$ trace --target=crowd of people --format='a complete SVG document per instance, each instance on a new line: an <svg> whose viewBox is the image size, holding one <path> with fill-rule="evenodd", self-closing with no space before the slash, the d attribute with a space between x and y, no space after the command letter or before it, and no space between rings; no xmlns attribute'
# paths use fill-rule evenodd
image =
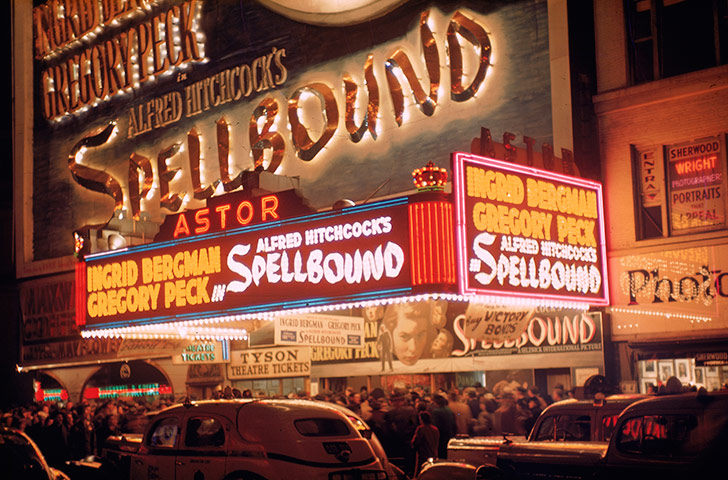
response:
<svg viewBox="0 0 728 480"><path fill-rule="evenodd" d="M340 394L324 393L317 395L315 399L337 403L358 414L377 435L390 459L401 466L408 474L417 473L415 468L428 458L446 458L448 441L455 436L484 436L505 434L526 435L544 408L551 403L574 395L557 386L550 395L543 395L536 386L529 387L512 384L504 385L491 391L478 384L460 389L454 388L446 391L429 392L421 388L406 390L397 390L388 394L378 387L369 392L365 387L357 392L350 388Z"/></svg>
<svg viewBox="0 0 728 480"><path fill-rule="evenodd" d="M116 399L102 402L85 402L76 405L73 401L61 402L43 402L21 407L16 407L6 412L0 412L0 419L2 426L21 430L31 437L41 450L49 465L58 468L63 466L66 461L84 459L94 456L100 456L106 440L109 436L124 433L142 433L146 422L146 414L172 404L171 400L157 400L153 402L142 400L137 401Z"/></svg>
<svg viewBox="0 0 728 480"><path fill-rule="evenodd" d="M370 392L364 387L357 391L351 388L341 392L322 392L312 397L316 400L340 404L359 415L378 436L389 458L410 474L415 473L415 466L432 457L446 458L447 442L457 435L497 435L505 433L525 435L541 412L549 403L567 397L568 393L558 387L549 395L542 395L536 387L527 387L510 384L490 391L479 385L446 391L429 392L421 388L386 392L381 388L375 388ZM101 402L84 402L77 405L72 402L45 402L0 413L2 425L24 431L36 442L51 466L62 466L65 462L100 455L108 437L125 433L142 433L147 420L147 414L173 404L171 399L144 400L114 399ZM213 398L258 398L266 395L262 392L240 391L229 386L214 392ZM304 393L297 393L288 397L312 398Z"/></svg>

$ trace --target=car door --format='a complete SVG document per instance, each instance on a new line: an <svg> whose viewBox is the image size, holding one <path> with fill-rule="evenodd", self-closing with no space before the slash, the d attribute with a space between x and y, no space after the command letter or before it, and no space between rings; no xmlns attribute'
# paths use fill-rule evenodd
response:
<svg viewBox="0 0 728 480"><path fill-rule="evenodd" d="M176 480L195 480L201 478L208 480L218 480L224 478L227 458L227 443L230 432L230 423L225 417L204 413L191 413L184 418L183 438L182 443L177 453L176 464Z"/></svg>
<svg viewBox="0 0 728 480"><path fill-rule="evenodd" d="M702 441L699 428L699 415L688 408L678 412L660 413L652 415L642 415L624 419L615 433L617 437L611 446L605 469L606 473L605 478L619 478L623 479L642 478L685 478L696 466L693 462L697 459L699 454L706 446Z"/></svg>
<svg viewBox="0 0 728 480"><path fill-rule="evenodd" d="M137 454L133 456L131 463L131 478L141 480L175 480L175 459L179 442L180 426L178 416L163 416L157 418L149 429Z"/></svg>

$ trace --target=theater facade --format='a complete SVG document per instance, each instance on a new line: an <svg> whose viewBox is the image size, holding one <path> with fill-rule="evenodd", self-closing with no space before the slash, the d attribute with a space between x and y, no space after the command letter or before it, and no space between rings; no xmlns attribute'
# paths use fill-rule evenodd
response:
<svg viewBox="0 0 728 480"><path fill-rule="evenodd" d="M21 371L34 375L37 399L204 398L223 385L277 395L364 386L435 388L507 381L578 386L590 375L605 372L602 307L610 303L601 184L579 177L584 166L574 155L568 64L560 55L567 12L556 2L389 1L351 11L326 1L311 11L294 10L284 1L231 3L200 0L114 3L89 0L68 5L52 0L35 5L16 5L15 65L33 82L16 82L16 118L26 119L16 138L17 271L22 315Z"/></svg>

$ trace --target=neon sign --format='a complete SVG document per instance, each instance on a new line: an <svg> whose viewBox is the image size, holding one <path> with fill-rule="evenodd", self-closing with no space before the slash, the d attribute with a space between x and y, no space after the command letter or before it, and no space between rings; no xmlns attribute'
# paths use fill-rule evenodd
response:
<svg viewBox="0 0 728 480"><path fill-rule="evenodd" d="M155 237L155 241L163 241L189 237L208 233L212 233L281 220L314 212L308 207L294 190L287 190L273 194L257 196L252 196L248 191L240 191L209 199L205 208L185 211L174 215L167 215L158 233Z"/></svg>
<svg viewBox="0 0 728 480"><path fill-rule="evenodd" d="M142 84L152 83L158 78L190 63L204 61L204 43L199 40L202 1L190 0L152 16L148 13L154 2L143 0L136 2L109 2L98 0L85 0L78 2L49 1L33 9L33 24L35 59L45 59L64 54L64 49L106 31L113 31L114 35L83 49L72 55L65 55L66 60L43 70L41 74L42 104L44 117L49 120L58 120L67 115L90 107ZM115 26L122 21L128 24L144 13L148 15L145 21L130 25L123 31L115 31Z"/></svg>
<svg viewBox="0 0 728 480"><path fill-rule="evenodd" d="M68 398L68 394L67 390L63 389L38 389L35 393L35 398L37 401L41 401L45 402L50 401L66 401Z"/></svg>
<svg viewBox="0 0 728 480"><path fill-rule="evenodd" d="M670 211L670 223L671 231L676 234L690 233L698 230L715 229L726 223L724 163L723 142L721 136L717 136L685 144L666 146L668 185L668 195Z"/></svg>
<svg viewBox="0 0 728 480"><path fill-rule="evenodd" d="M83 390L83 397L87 399L107 399L123 397L133 397L150 396L169 395L173 394L171 386L162 384L152 383L150 384L128 385L123 385L103 387L89 387Z"/></svg>
<svg viewBox="0 0 728 480"><path fill-rule="evenodd" d="M359 143L368 134L376 141L381 135L381 122L379 83L386 81L390 96L394 123L398 126L406 125L409 113L404 92L411 91L414 104L424 116L431 117L443 102L440 75L440 48L431 27L431 11L420 13L419 35L424 54L424 65L429 81L421 83L410 54L402 47L386 54L384 63L385 77L378 80L374 65L374 53L369 54L363 66L365 82L357 83L348 72L341 73L343 92L337 92L322 80L295 87L283 107L275 97L266 97L252 110L247 123L247 135L254 168L275 174L283 164L289 144L296 157L307 162L317 157L336 140L335 131L342 129L352 143ZM233 142L232 125L241 123L235 118L221 118L215 122L215 140L206 139L216 145L219 180L204 181L205 174L214 163L213 154L204 159L203 137L199 125L188 129L185 138L163 147L154 154L157 158L156 173L150 154L135 151L129 154L127 189L109 170L88 166L97 163L84 158L86 147L112 147L119 119L114 119L104 128L88 133L72 147L68 156L68 167L75 181L82 187L109 195L114 200L113 213L128 208L135 219L139 220L141 212L158 202L159 207L175 213L192 199L203 200L213 197L218 183L222 183L225 193L241 187L240 176L246 172L240 170L231 178L230 167ZM443 40L450 78L449 101L461 103L471 101L484 86L491 63L492 48L490 36L478 20L456 10L447 21ZM158 127L197 115L202 109L186 89L184 99L179 91L159 98L160 110L177 112L170 119L157 121ZM184 198L184 194L170 192L170 184L181 169L171 169L168 163L184 150L188 158L188 166L180 176L190 181L193 193ZM323 130L317 138L312 138L311 120L304 106L309 97L319 102L315 115L324 121ZM269 71L261 76L272 78L270 84L281 85L288 76L276 52L286 53L275 49L264 60L269 67L274 58L281 70L277 75ZM126 137L131 138L153 127L142 127L135 120L130 122ZM220 83L220 75L216 74L205 80L212 90L217 79L217 90L231 90ZM356 125L361 103L367 115ZM228 103L206 99L205 105ZM470 64L471 51L475 52L476 64ZM146 112L149 118L159 117L153 112ZM340 119L339 110L345 110L345 115ZM340 105L343 93L344 108Z"/></svg>
<svg viewBox="0 0 728 480"><path fill-rule="evenodd" d="M600 184L568 176L463 153L455 153L453 157L453 189L456 207L456 237L461 294L492 294L589 302L598 305L608 305L608 296L601 188Z"/></svg>
<svg viewBox="0 0 728 480"><path fill-rule="evenodd" d="M119 251L87 256L84 265L77 270L78 287L85 292L77 322L81 325L111 327L170 322L276 310L292 309L386 296L410 295L429 285L445 286L442 291L453 291L455 275L451 209L444 195L435 198L416 196L424 202L411 202L405 197L372 204L300 217L194 237L180 241L162 242Z"/></svg>

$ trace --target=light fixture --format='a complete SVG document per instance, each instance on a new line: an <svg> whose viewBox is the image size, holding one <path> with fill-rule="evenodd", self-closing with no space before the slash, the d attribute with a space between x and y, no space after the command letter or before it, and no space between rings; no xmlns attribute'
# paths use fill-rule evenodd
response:
<svg viewBox="0 0 728 480"><path fill-rule="evenodd" d="M447 170L441 167L437 167L431 160L425 166L414 170L412 173L414 186L415 185L419 191L443 191L448 178Z"/></svg>
<svg viewBox="0 0 728 480"><path fill-rule="evenodd" d="M110 250L116 250L124 248L127 246L127 242L125 238L121 235L117 233L111 233L107 238L107 245Z"/></svg>

